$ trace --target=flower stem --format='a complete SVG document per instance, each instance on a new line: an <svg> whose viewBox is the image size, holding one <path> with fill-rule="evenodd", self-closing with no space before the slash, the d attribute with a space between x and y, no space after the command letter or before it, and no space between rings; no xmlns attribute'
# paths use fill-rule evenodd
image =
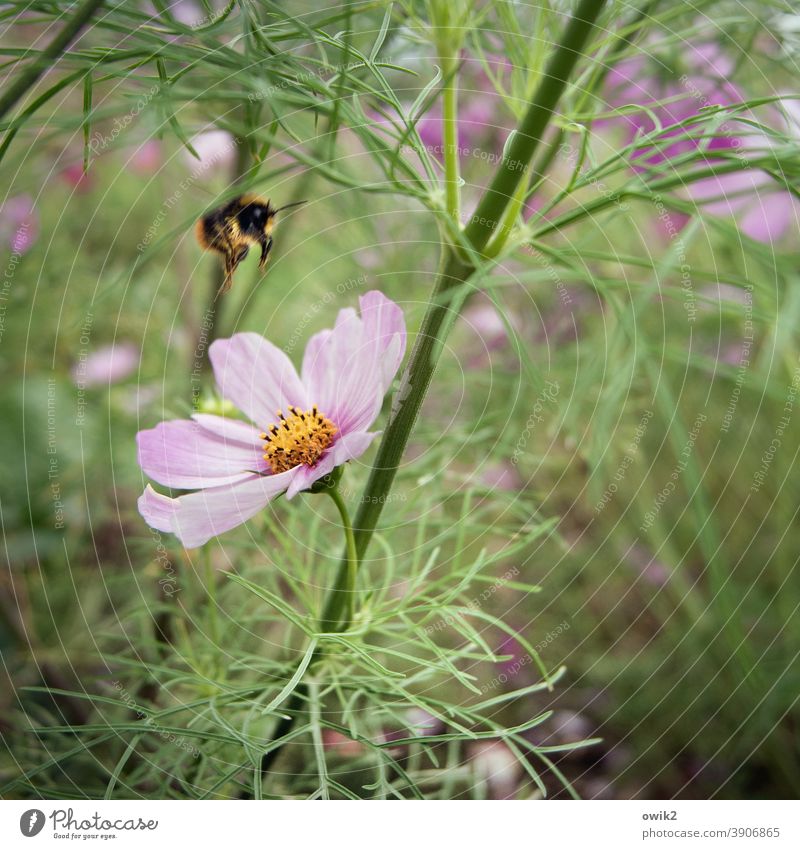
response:
<svg viewBox="0 0 800 849"><path fill-rule="evenodd" d="M582 0L568 24L562 39L544 70L537 92L506 150L493 179L465 230L466 239L478 251L482 251L497 227L503 213L522 178L530 169L531 160L555 112L555 108L564 90L606 0ZM539 175L533 174L533 180Z"/></svg>
<svg viewBox="0 0 800 849"><path fill-rule="evenodd" d="M491 258L496 257L504 247L510 236L523 206L528 187L528 180L523 180L519 184L510 203L503 214L498 233L484 251L485 255Z"/></svg>
<svg viewBox="0 0 800 849"><path fill-rule="evenodd" d="M450 310L446 293L466 282L476 270L475 260L454 248L449 248L444 256L443 269L438 279L397 394L400 403L383 436L354 526L356 554L363 558L392 484L402 455L431 381L441 347L437 342L450 322L445 322ZM486 191L464 233L465 239L476 253L483 252L524 176L529 180L530 164L574 68L588 40L606 0L582 0L545 70L536 93L511 142L490 186ZM341 595L347 583L348 563L346 557L340 566L336 583L323 612L322 630L333 631L340 628Z"/></svg>
<svg viewBox="0 0 800 849"><path fill-rule="evenodd" d="M337 487L326 490L335 503L340 515L346 539L346 551L347 577L344 598L344 602L339 604L344 608L345 616L342 630L346 630L347 626L352 622L356 606L357 578L359 566L359 561L352 524L346 505ZM337 619L341 615L341 611L337 609Z"/></svg>
<svg viewBox="0 0 800 849"><path fill-rule="evenodd" d="M447 211L456 224L460 226L460 177L459 166L457 102L458 98L457 71L457 62L452 59L447 62L443 95L443 125L445 184Z"/></svg>
<svg viewBox="0 0 800 849"><path fill-rule="evenodd" d="M205 547L203 551L205 570L205 579L207 596L205 600L208 612L209 624L208 622L209 633L209 637L215 650L221 645L216 594L216 586L217 576L209 548ZM216 666L213 673L216 674Z"/></svg>

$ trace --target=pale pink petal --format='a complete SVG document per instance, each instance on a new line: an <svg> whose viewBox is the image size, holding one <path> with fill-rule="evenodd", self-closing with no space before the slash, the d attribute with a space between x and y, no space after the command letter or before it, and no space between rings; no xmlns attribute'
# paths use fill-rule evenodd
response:
<svg viewBox="0 0 800 849"><path fill-rule="evenodd" d="M404 317L400 307L377 290L373 290L360 297L359 301L366 345L370 347L370 353L375 359L377 365L381 368L384 393L388 390L403 359L406 348L406 333Z"/></svg>
<svg viewBox="0 0 800 849"><path fill-rule="evenodd" d="M761 242L770 243L780 239L786 232L795 216L795 206L792 196L787 192L762 193L755 198L750 207L740 219L739 224L741 230L751 238Z"/></svg>
<svg viewBox="0 0 800 849"><path fill-rule="evenodd" d="M391 384L405 354L406 332L401 309L377 290L360 297L361 317L351 309L340 310L334 330L315 335L310 342L303 362L303 377L312 400L326 416L334 422L342 435L368 428L378 415L384 394Z"/></svg>
<svg viewBox="0 0 800 849"><path fill-rule="evenodd" d="M311 353L304 362L309 397L322 413L334 423L342 436L353 430L365 430L379 414L383 396L382 370L374 355L372 338L367 339L362 321L352 309L342 309L339 314L334 329L323 337L319 334L314 338Z"/></svg>
<svg viewBox="0 0 800 849"><path fill-rule="evenodd" d="M138 500L137 504L140 514L151 528L167 533L172 533L173 499L156 492L151 485L147 484L143 493Z"/></svg>
<svg viewBox="0 0 800 849"><path fill-rule="evenodd" d="M199 157L199 160L186 149L181 152L187 166L196 174L203 173L213 166L223 170L234 161L235 154L238 142L231 134L223 130L213 129L194 136L191 140L191 145Z"/></svg>
<svg viewBox="0 0 800 849"><path fill-rule="evenodd" d="M301 372L302 383L309 389L309 396L313 399L313 393L322 382L323 378L322 374L314 375L315 370L322 369L326 362L320 355L327 343L333 331L328 328L317 333L310 338L305 349Z"/></svg>
<svg viewBox="0 0 800 849"><path fill-rule="evenodd" d="M249 427L249 440L242 441L238 428L236 439L227 438L204 427L197 421L180 420L161 423L152 429L137 433L138 461L143 471L155 481L169 487L181 489L212 487L245 479L254 472L262 472L268 467L263 458L257 429ZM217 417L205 416L206 422ZM228 427L223 418L221 427Z"/></svg>
<svg viewBox="0 0 800 849"><path fill-rule="evenodd" d="M285 353L256 333L239 333L227 340L217 340L210 345L209 354L216 380L222 394L262 429L277 420L276 413L279 409L285 411L289 405L295 405L304 409L308 407L306 391L293 365Z"/></svg>
<svg viewBox="0 0 800 849"><path fill-rule="evenodd" d="M303 465L295 468L296 474L286 491L286 495L287 499L291 499L300 492L310 489L315 483L333 470L336 464L332 452L330 452L320 459L315 466L311 467Z"/></svg>
<svg viewBox="0 0 800 849"><path fill-rule="evenodd" d="M336 466L357 458L363 454L378 435L378 432L356 431L347 434L336 441L331 451Z"/></svg>
<svg viewBox="0 0 800 849"><path fill-rule="evenodd" d="M223 416L203 413L193 413L191 418L203 428L215 435L228 441L237 442L250 445L255 442L262 446L260 438L261 430L244 421Z"/></svg>
<svg viewBox="0 0 800 849"><path fill-rule="evenodd" d="M231 484L190 493L173 499L158 493L148 485L138 502L139 512L150 525L158 530L175 534L186 548L199 547L214 537L242 524L260 511L275 497L287 489L297 470L291 470L278 475L251 476L244 480Z"/></svg>

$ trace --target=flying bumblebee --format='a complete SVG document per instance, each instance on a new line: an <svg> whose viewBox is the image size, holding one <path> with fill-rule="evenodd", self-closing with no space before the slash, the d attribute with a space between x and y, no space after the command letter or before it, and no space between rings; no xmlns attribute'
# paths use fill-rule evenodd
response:
<svg viewBox="0 0 800 849"><path fill-rule="evenodd" d="M228 291L231 287L235 270L248 254L250 246L259 246L261 250L259 269L264 270L273 242L272 235L276 214L305 202L296 202L277 209L271 207L269 200L265 200L254 194L245 194L234 199L199 219L196 225L196 238L202 249L218 252L223 257L225 277L216 297Z"/></svg>

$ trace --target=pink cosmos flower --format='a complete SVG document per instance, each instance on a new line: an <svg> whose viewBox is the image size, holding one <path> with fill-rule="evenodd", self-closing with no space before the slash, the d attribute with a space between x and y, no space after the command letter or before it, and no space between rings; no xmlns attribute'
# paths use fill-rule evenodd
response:
<svg viewBox="0 0 800 849"><path fill-rule="evenodd" d="M149 484L138 501L139 511L152 528L177 535L186 548L196 547L250 519L282 492L290 499L346 462L363 454L377 434L368 430L378 416L384 396L404 356L406 341L405 323L399 307L376 290L360 297L360 316L352 309L341 309L334 328L315 334L306 347L300 375L285 353L256 333L239 333L228 339L213 342L208 352L219 391L257 426L222 416L197 413L189 420L164 422L137 435L139 465L148 476L166 487L196 491L173 498L157 493Z"/></svg>
<svg viewBox="0 0 800 849"><path fill-rule="evenodd" d="M93 175L89 172L84 172L84 167L82 162L77 162L66 167L60 174L61 179L75 190L76 193L81 194L89 193L93 186Z"/></svg>
<svg viewBox="0 0 800 849"><path fill-rule="evenodd" d="M147 140L133 150L130 154L127 165L136 173L142 175L148 175L156 172L162 164L163 158L162 146L160 142L156 140Z"/></svg>

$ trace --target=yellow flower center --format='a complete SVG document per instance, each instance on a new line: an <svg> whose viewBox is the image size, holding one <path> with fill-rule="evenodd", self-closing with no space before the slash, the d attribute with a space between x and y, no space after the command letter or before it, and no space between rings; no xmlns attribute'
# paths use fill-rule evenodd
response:
<svg viewBox="0 0 800 849"><path fill-rule="evenodd" d="M314 466L325 450L330 447L337 429L333 423L318 411L316 405L310 410L303 411L293 406L289 406L289 416L285 418L282 411L276 411L281 422L272 425L268 433L261 433L261 439L265 440L264 459L268 461L274 474L278 474L302 464L310 467Z"/></svg>

